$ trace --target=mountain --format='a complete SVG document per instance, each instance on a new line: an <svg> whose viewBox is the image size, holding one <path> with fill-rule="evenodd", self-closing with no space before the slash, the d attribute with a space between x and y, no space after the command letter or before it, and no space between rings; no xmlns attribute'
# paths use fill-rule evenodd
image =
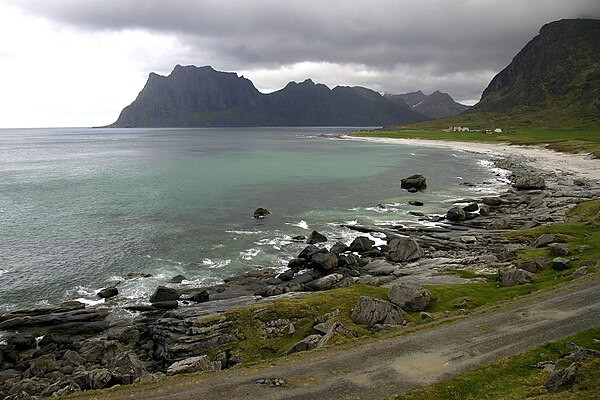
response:
<svg viewBox="0 0 600 400"><path fill-rule="evenodd" d="M510 64L494 77L483 93L480 101L463 115L474 116L492 112L498 118L509 118L517 124L551 126L597 126L600 122L600 21L588 19L572 19L552 22L543 26L537 35L515 56Z"/></svg>
<svg viewBox="0 0 600 400"><path fill-rule="evenodd" d="M202 67L177 65L167 77L151 73L145 86L132 103L123 109L117 120L111 127L191 127L224 126L332 126L339 125L364 126L385 125L427 120L427 117L413 110L407 105L392 101L371 90L360 87L337 87L330 89L322 84L316 84L309 79L301 83L291 82L281 90L268 94L260 94L251 81L234 73L217 71L209 66Z"/></svg>
<svg viewBox="0 0 600 400"><path fill-rule="evenodd" d="M432 119L434 119L455 116L469 109L469 106L455 102L449 94L438 91L426 96L420 89L419 91L396 95L385 95L390 99L398 101L401 100L410 106L412 110L424 115Z"/></svg>

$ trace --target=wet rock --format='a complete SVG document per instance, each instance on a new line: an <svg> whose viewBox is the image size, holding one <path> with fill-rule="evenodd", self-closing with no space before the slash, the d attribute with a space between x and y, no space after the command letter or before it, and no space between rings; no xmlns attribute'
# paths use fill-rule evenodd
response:
<svg viewBox="0 0 600 400"><path fill-rule="evenodd" d="M296 272L292 269L287 269L287 270L278 275L277 274L277 278L284 282L286 282L294 278L294 276Z"/></svg>
<svg viewBox="0 0 600 400"><path fill-rule="evenodd" d="M502 200L498 197L485 197L482 199L482 203L488 206L497 207L502 205Z"/></svg>
<svg viewBox="0 0 600 400"><path fill-rule="evenodd" d="M152 305L155 308L161 310L170 310L178 308L178 301L176 300L169 300L165 301L153 302Z"/></svg>
<svg viewBox="0 0 600 400"><path fill-rule="evenodd" d="M363 253L372 250L373 246L375 242L369 238L364 236L360 236L356 238L355 238L349 247L349 250L353 252Z"/></svg>
<svg viewBox="0 0 600 400"><path fill-rule="evenodd" d="M552 260L552 269L557 271L566 270L570 268L571 260L567 258L559 257L557 257Z"/></svg>
<svg viewBox="0 0 600 400"><path fill-rule="evenodd" d="M392 286L388 295L390 301L398 306L402 309L408 311L424 311L429 305L431 298L430 294L428 290L416 284L410 283L402 283L397 285Z"/></svg>
<svg viewBox="0 0 600 400"><path fill-rule="evenodd" d="M406 178L401 179L401 188L409 190L412 189L416 191L422 190L427 188L426 182L426 178L422 175L416 174Z"/></svg>
<svg viewBox="0 0 600 400"><path fill-rule="evenodd" d="M446 219L453 222L463 221L467 219L466 213L465 212L462 208L458 207L453 207L447 211L446 215Z"/></svg>
<svg viewBox="0 0 600 400"><path fill-rule="evenodd" d="M186 298L186 300L191 301L195 303L202 303L208 301L210 296L208 291L206 290L202 290L197 292Z"/></svg>
<svg viewBox="0 0 600 400"><path fill-rule="evenodd" d="M326 242L328 240L327 237L316 231L312 231L312 232L309 236L306 242L308 244L314 244L322 242Z"/></svg>
<svg viewBox="0 0 600 400"><path fill-rule="evenodd" d="M520 177L516 180L514 185L516 189L521 190L528 190L545 189L545 183L544 179L540 176L536 175L528 175Z"/></svg>
<svg viewBox="0 0 600 400"><path fill-rule="evenodd" d="M479 207L477 203L471 203L466 206L462 207L462 209L466 212L475 212L479 210Z"/></svg>
<svg viewBox="0 0 600 400"><path fill-rule="evenodd" d="M216 361L217 362L211 361L207 355L203 355L201 356L193 357L185 359L181 361L176 362L170 365L167 369L167 375L175 375L185 373L191 373L201 371L217 370L221 370L222 367L220 362Z"/></svg>
<svg viewBox="0 0 600 400"><path fill-rule="evenodd" d="M159 286L154 293L150 298L150 302L154 304L155 303L171 301L175 301L180 298L180 294L178 290L164 286Z"/></svg>
<svg viewBox="0 0 600 400"><path fill-rule="evenodd" d="M100 298L104 298L105 299L113 297L118 295L118 291L117 287L106 287L108 288L101 289L97 294Z"/></svg>
<svg viewBox="0 0 600 400"><path fill-rule="evenodd" d="M405 262L414 261L419 259L424 256L424 252L419 245L415 240L409 237L401 237L392 239L388 244L389 248L388 255L388 259L394 262Z"/></svg>
<svg viewBox="0 0 600 400"><path fill-rule="evenodd" d="M345 252L349 250L349 247L342 242L338 241L331 247L330 252L334 254L338 255Z"/></svg>
<svg viewBox="0 0 600 400"><path fill-rule="evenodd" d="M336 255L331 253L317 253L310 258L309 263L309 267L316 270L321 271L328 271L336 268L338 264L338 259Z"/></svg>
<svg viewBox="0 0 600 400"><path fill-rule="evenodd" d="M170 279L169 279L168 283L178 284L188 279L186 277L180 274L175 276Z"/></svg>
<svg viewBox="0 0 600 400"><path fill-rule="evenodd" d="M381 324L400 325L404 323L405 312L398 306L390 302L366 296L361 296L353 310L351 316L352 321L357 324L371 327L377 324Z"/></svg>
<svg viewBox="0 0 600 400"><path fill-rule="evenodd" d="M144 278L148 278L153 276L152 274L137 272L129 272L125 277L125 279L132 280L130 279Z"/></svg>
<svg viewBox="0 0 600 400"><path fill-rule="evenodd" d="M527 284L533 282L534 278L533 274L527 271L513 267L505 267L498 270L500 282L501 286L511 286Z"/></svg>
<svg viewBox="0 0 600 400"><path fill-rule="evenodd" d="M297 272L301 270L306 268L306 259L304 258L297 258L290 260L288 263L287 268L292 271Z"/></svg>
<svg viewBox="0 0 600 400"><path fill-rule="evenodd" d="M474 236L469 235L465 235L460 237L460 241L463 243L468 244L473 244L477 242L477 238Z"/></svg>
<svg viewBox="0 0 600 400"><path fill-rule="evenodd" d="M329 251L325 248L320 248L314 245L310 245L306 247L296 256L300 259L309 259L314 255L320 253L329 253ZM291 268L289 264L288 266L290 268Z"/></svg>
<svg viewBox="0 0 600 400"><path fill-rule="evenodd" d="M424 206L424 203L420 201L408 201L409 205L416 206Z"/></svg>
<svg viewBox="0 0 600 400"><path fill-rule="evenodd" d="M270 215L270 211L264 208L260 207L256 209L253 214L253 218L260 219L262 219L269 215Z"/></svg>
<svg viewBox="0 0 600 400"><path fill-rule="evenodd" d="M563 243L549 243L547 247L551 256L565 256L569 254L569 248L567 244Z"/></svg>

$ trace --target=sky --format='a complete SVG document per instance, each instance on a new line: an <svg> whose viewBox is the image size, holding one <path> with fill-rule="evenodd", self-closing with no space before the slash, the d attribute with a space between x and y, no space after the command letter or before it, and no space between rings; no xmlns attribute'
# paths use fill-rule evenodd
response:
<svg viewBox="0 0 600 400"><path fill-rule="evenodd" d="M281 89L290 81L303 81L308 78L333 88L338 85L367 87L376 91L396 94L419 90L427 94L439 90L466 104L475 104L493 76L503 69L526 43L534 37L545 23L565 18L600 18L599 0L204 0L0 0L0 128L39 127L79 127L107 125L115 121L123 107L131 103L143 87L150 72L168 75L176 65L209 65L218 70L236 72L251 80L261 92L266 93Z"/></svg>

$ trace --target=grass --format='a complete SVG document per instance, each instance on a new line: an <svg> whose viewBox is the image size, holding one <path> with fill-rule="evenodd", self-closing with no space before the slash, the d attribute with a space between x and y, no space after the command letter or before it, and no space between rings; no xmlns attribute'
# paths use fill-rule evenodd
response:
<svg viewBox="0 0 600 400"><path fill-rule="evenodd" d="M504 132L499 134L487 134L479 132L442 132L441 129L446 129L449 125L438 126L428 125L421 126L417 124L404 127L390 127L380 131L368 132L356 132L354 136L365 137L380 137L435 140L488 143L506 143L516 145L543 145L552 150L569 153L580 153L591 154L600 159L600 128L574 129L513 128L500 125L477 126L464 124L472 129L488 129L500 126Z"/></svg>
<svg viewBox="0 0 600 400"><path fill-rule="evenodd" d="M481 367L476 368L449 380L426 387L413 390L405 394L396 396L394 400L402 400L455 399L459 400L480 399L514 400L519 399L558 399L562 400L581 399L597 399L600 394L600 358L588 357L582 364L576 380L572 386L551 394L544 387L550 373L538 371L534 366L541 361L555 361L558 368L564 368L570 364L570 360L560 359L568 351L564 344L569 341L583 347L600 350L600 326L557 341L536 348Z"/></svg>

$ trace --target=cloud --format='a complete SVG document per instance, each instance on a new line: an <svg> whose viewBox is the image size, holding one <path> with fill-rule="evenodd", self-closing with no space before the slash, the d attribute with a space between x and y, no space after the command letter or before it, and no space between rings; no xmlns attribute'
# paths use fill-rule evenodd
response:
<svg viewBox="0 0 600 400"><path fill-rule="evenodd" d="M240 72L253 81L257 87L267 91L279 89L289 80L303 80L308 77L330 85L363 85L380 91L399 92L421 89L427 93L438 89L448 92L457 99L472 102L478 99L494 74L506 66L517 52L535 35L544 23L563 18L600 17L597 0L427 0L327 0L288 1L284 0L166 0L4 0L28 16L43 19L54 26L67 28L82 35L97 35L114 38L129 37L134 33L158 42L170 41L172 47L163 51L152 52L153 43L131 42L131 49L126 58L133 61L138 69L166 74L177 64L211 65L217 69Z"/></svg>

